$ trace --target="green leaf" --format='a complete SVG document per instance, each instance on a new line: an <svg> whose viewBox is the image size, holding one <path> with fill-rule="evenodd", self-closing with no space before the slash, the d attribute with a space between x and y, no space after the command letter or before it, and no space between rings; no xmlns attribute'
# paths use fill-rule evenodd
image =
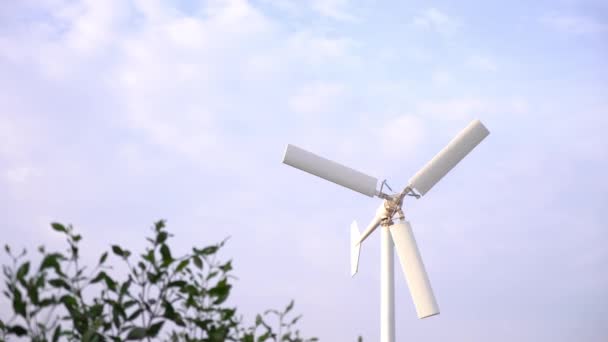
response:
<svg viewBox="0 0 608 342"><path fill-rule="evenodd" d="M78 255L79 250L77 246L75 245L71 245L71 249L72 253L74 259L78 259L79 253Z"/></svg>
<svg viewBox="0 0 608 342"><path fill-rule="evenodd" d="M14 326L9 326L8 329L9 334L13 334L19 336L23 336L27 334L27 330L25 328L20 325L12 325Z"/></svg>
<svg viewBox="0 0 608 342"><path fill-rule="evenodd" d="M156 238L156 244L162 244L167 240L168 234L168 233L164 231L160 231L162 232L159 232Z"/></svg>
<svg viewBox="0 0 608 342"><path fill-rule="evenodd" d="M290 303L288 305L283 313L284 314L286 314L291 311L294 305L294 300L292 299Z"/></svg>
<svg viewBox="0 0 608 342"><path fill-rule="evenodd" d="M22 299L22 295L20 291L16 288L14 288L12 292L13 298L13 311L18 314L25 318L26 316L26 304Z"/></svg>
<svg viewBox="0 0 608 342"><path fill-rule="evenodd" d="M71 312L73 310L77 308L78 304L76 299L72 296L68 295L65 295L60 298L60 302L63 303L67 310Z"/></svg>
<svg viewBox="0 0 608 342"><path fill-rule="evenodd" d="M164 323L164 321L161 321L151 325L147 330L146 335L146 337L156 337L158 334Z"/></svg>
<svg viewBox="0 0 608 342"><path fill-rule="evenodd" d="M28 284L27 289L27 293L29 298L33 305L38 306L40 305L39 298L39 287L36 282L30 281Z"/></svg>
<svg viewBox="0 0 608 342"><path fill-rule="evenodd" d="M99 264L103 264L106 260L108 255L108 252L104 252L101 256L99 260Z"/></svg>
<svg viewBox="0 0 608 342"><path fill-rule="evenodd" d="M119 303L115 301L111 301L112 308L113 310L113 314L114 316L118 316L123 319L127 319L127 316L123 306Z"/></svg>
<svg viewBox="0 0 608 342"><path fill-rule="evenodd" d="M161 277L161 273L157 273L147 272L146 274L148 279L152 284L156 284L160 279Z"/></svg>
<svg viewBox="0 0 608 342"><path fill-rule="evenodd" d="M165 220L160 220L156 222L155 223L155 227L156 231L159 231L165 227Z"/></svg>
<svg viewBox="0 0 608 342"><path fill-rule="evenodd" d="M197 268L202 269L203 265L201 258L198 256L196 255L192 257L194 263Z"/></svg>
<svg viewBox="0 0 608 342"><path fill-rule="evenodd" d="M272 334L270 331L267 331L266 333L258 337L257 342L263 342L270 338Z"/></svg>
<svg viewBox="0 0 608 342"><path fill-rule="evenodd" d="M64 256L58 253L54 253L46 255L41 263L39 270L41 271L47 268L53 268L58 275L64 276L59 263L58 260L66 259L64 257Z"/></svg>
<svg viewBox="0 0 608 342"><path fill-rule="evenodd" d="M236 311L235 309L224 309L223 311L222 309L222 314L221 316L223 321L229 321L234 315Z"/></svg>
<svg viewBox="0 0 608 342"><path fill-rule="evenodd" d="M290 325L294 325L302 316L300 315L296 317L290 322L289 326Z"/></svg>
<svg viewBox="0 0 608 342"><path fill-rule="evenodd" d="M202 320L200 319L195 319L192 321L196 324L195 325L202 329L206 331L211 323L213 323L213 321L209 319Z"/></svg>
<svg viewBox="0 0 608 342"><path fill-rule="evenodd" d="M61 330L61 325L58 325L55 329L53 334L52 341L53 342L58 342L62 331Z"/></svg>
<svg viewBox="0 0 608 342"><path fill-rule="evenodd" d="M228 262L218 267L225 273L228 272L233 269L232 266L231 261L228 261Z"/></svg>
<svg viewBox="0 0 608 342"><path fill-rule="evenodd" d="M165 310L163 317L167 318L171 320L174 320L177 314L174 308L171 303L165 300L163 303L162 303Z"/></svg>
<svg viewBox="0 0 608 342"><path fill-rule="evenodd" d="M123 250L120 246L116 245L112 245L112 249L113 253L124 258L128 257L130 254L130 252L126 250Z"/></svg>
<svg viewBox="0 0 608 342"><path fill-rule="evenodd" d="M102 280L104 281L106 285L111 291L115 292L117 288L117 286L116 281L109 276L108 276L106 272L102 271L101 271L89 282L92 284L100 282Z"/></svg>
<svg viewBox="0 0 608 342"><path fill-rule="evenodd" d="M154 249L150 249L146 254L142 255L142 258L147 261L154 265L156 265L155 255L154 253Z"/></svg>
<svg viewBox="0 0 608 342"><path fill-rule="evenodd" d="M54 287L57 288L63 288L69 291L70 290L70 286L68 285L66 281L60 278L55 278L57 279L53 279L49 280L49 284Z"/></svg>
<svg viewBox="0 0 608 342"><path fill-rule="evenodd" d="M226 300L229 294L231 287L231 285L227 283L227 279L222 279L222 280L218 282L216 286L209 290L209 295L213 297L217 297L213 303L217 305L218 304L220 304Z"/></svg>
<svg viewBox="0 0 608 342"><path fill-rule="evenodd" d="M212 271L214 272L210 272L207 276L206 279L209 280L213 278L219 274L217 271Z"/></svg>
<svg viewBox="0 0 608 342"><path fill-rule="evenodd" d="M121 289L120 287L119 294L122 296L124 296L127 292L132 282L131 283L131 279L129 279L129 280L122 284Z"/></svg>
<svg viewBox="0 0 608 342"><path fill-rule="evenodd" d="M208 332L208 340L212 342L224 342L228 333L228 329L226 327L222 327L216 328L212 327Z"/></svg>
<svg viewBox="0 0 608 342"><path fill-rule="evenodd" d="M147 331L145 328L139 327L133 327L129 332L126 338L128 340L139 340L144 339L147 335Z"/></svg>
<svg viewBox="0 0 608 342"><path fill-rule="evenodd" d="M103 312L103 308L104 308L103 304L96 304L92 306L91 307L89 310L89 315L94 319L101 315Z"/></svg>
<svg viewBox="0 0 608 342"><path fill-rule="evenodd" d="M67 229L62 224L53 222L52 224L51 222L52 229L59 232L67 232Z"/></svg>
<svg viewBox="0 0 608 342"><path fill-rule="evenodd" d="M115 292L117 288L116 281L106 274L104 277L104 282L105 280L106 285L110 290Z"/></svg>
<svg viewBox="0 0 608 342"><path fill-rule="evenodd" d="M205 255L210 255L216 253L218 250L219 249L218 246L208 246L201 250L200 249L200 254Z"/></svg>
<svg viewBox="0 0 608 342"><path fill-rule="evenodd" d="M197 296L199 295L199 291L197 287L191 284L187 284L180 290L183 292L187 293L192 296Z"/></svg>
<svg viewBox="0 0 608 342"><path fill-rule="evenodd" d="M28 262L24 262L19 268L16 275L16 278L22 282L23 284L24 282L24 277L28 274L30 267L30 263Z"/></svg>
<svg viewBox="0 0 608 342"><path fill-rule="evenodd" d="M164 265L169 265L173 260L169 247L165 244L163 244L160 249L160 251L162 259Z"/></svg>
<svg viewBox="0 0 608 342"><path fill-rule="evenodd" d="M42 299L39 304L39 307L43 308L56 303L56 298L53 296L54 297Z"/></svg>
<svg viewBox="0 0 608 342"><path fill-rule="evenodd" d="M189 259L184 259L186 260L181 261L176 268L177 273L178 272L181 272L189 263Z"/></svg>
<svg viewBox="0 0 608 342"><path fill-rule="evenodd" d="M93 284L98 282L102 280L107 276L105 272L103 271L101 271L89 282Z"/></svg>
<svg viewBox="0 0 608 342"><path fill-rule="evenodd" d="M129 321L131 321L137 318L143 311L141 308L139 309L138 309L129 315L126 320Z"/></svg>
<svg viewBox="0 0 608 342"><path fill-rule="evenodd" d="M171 281L168 285L167 287L169 288L172 287L176 287L180 288L184 287L187 283L186 281L181 280L177 280L175 281Z"/></svg>

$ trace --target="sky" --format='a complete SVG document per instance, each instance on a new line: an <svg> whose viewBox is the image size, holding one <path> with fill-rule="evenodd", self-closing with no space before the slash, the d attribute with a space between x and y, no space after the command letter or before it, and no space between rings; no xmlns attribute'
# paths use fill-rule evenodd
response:
<svg viewBox="0 0 608 342"><path fill-rule="evenodd" d="M73 224L83 236L84 259L92 262L114 242L141 251L152 222L165 218L177 252L231 238L221 257L232 259L237 279L231 300L247 318L268 308L281 308L294 298L302 332L325 341L376 341L379 337L379 234L372 235L363 245L358 275L349 277L349 226L353 219L365 226L380 202L281 164L285 145L291 143L389 182L394 190L404 187L411 176L473 119L480 119L492 133L421 200L407 199L405 206L442 314L419 321L399 267L395 271L397 341L608 341L608 229L605 214L608 204L608 3L594 0L516 1L226 0L199 1L119 0L0 0L0 242L13 246L63 248L63 240L49 228L53 221ZM0 298L0 318L9 314L5 297Z"/></svg>

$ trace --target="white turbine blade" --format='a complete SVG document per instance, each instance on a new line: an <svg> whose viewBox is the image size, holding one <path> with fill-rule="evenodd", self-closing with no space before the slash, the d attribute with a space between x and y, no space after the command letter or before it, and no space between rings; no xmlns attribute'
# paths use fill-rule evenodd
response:
<svg viewBox="0 0 608 342"><path fill-rule="evenodd" d="M419 318L424 318L439 314L439 309L422 260L410 225L408 221L404 221L390 226L390 230L405 277Z"/></svg>
<svg viewBox="0 0 608 342"><path fill-rule="evenodd" d="M489 133L486 127L478 120L474 120L464 129L442 150L420 170L409 180L409 185L416 190L422 195L426 194L430 189L458 163L480 143Z"/></svg>
<svg viewBox="0 0 608 342"><path fill-rule="evenodd" d="M383 201L378 208L376 212L375 216L367 227L365 231L361 234L358 243L360 244L379 226L383 218L387 217L388 213L384 205Z"/></svg>
<svg viewBox="0 0 608 342"><path fill-rule="evenodd" d="M360 254L360 250L361 246L359 243L360 232L359 231L358 226L356 221L353 221L350 228L351 230L350 236L351 252L351 276L353 276L357 273Z"/></svg>
<svg viewBox="0 0 608 342"><path fill-rule="evenodd" d="M293 145L288 144L283 159L283 163L348 188L373 198L376 193L377 179L365 174L335 162L316 155Z"/></svg>
<svg viewBox="0 0 608 342"><path fill-rule="evenodd" d="M358 243L359 244L360 244L378 227L381 222L382 217L376 216L375 216L370 223L366 229L360 236Z"/></svg>

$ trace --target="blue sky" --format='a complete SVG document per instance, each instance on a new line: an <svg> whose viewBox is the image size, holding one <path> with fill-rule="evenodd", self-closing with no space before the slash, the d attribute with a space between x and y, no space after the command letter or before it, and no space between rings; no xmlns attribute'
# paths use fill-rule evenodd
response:
<svg viewBox="0 0 608 342"><path fill-rule="evenodd" d="M0 2L0 205L3 209L2 242L16 246L63 245L47 224L53 220L73 224L85 235L86 258L93 260L112 243L141 247L152 221L166 217L178 249L207 244L232 236L223 256L233 259L238 280L232 301L247 315L294 300L303 317L301 329L326 341L376 340L379 333L379 239L375 234L363 246L359 275L349 277L349 224L354 218L363 223L371 219L378 202L280 164L285 145L292 143L375 176L398 188L473 118L481 119L492 134L421 200L406 201L406 213L413 226L442 314L418 321L403 278L396 272L397 340L458 341L605 341L608 336L608 231L604 212L608 207L608 96L608 5L602 1L471 2L429 1L387 2L335 0L125 1L24 0ZM7 303L1 298L0 314L5 315Z"/></svg>

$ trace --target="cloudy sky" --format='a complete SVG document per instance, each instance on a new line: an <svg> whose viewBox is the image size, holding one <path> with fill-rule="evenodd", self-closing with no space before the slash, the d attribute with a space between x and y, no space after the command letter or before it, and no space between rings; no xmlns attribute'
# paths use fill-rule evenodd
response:
<svg viewBox="0 0 608 342"><path fill-rule="evenodd" d="M301 330L327 341L377 340L379 335L379 236L374 234L363 246L359 275L349 277L349 224L354 219L366 224L379 202L280 164L286 143L292 143L375 176L398 188L473 118L481 119L492 134L423 199L406 201L406 214L412 223L442 314L418 321L403 276L396 272L397 340L408 341L606 341L608 337L608 180L608 4L601 0L499 1L243 0L209 1L105 0L0 0L0 240L16 247L62 247L62 241L48 228L51 221L71 223L83 234L87 260L93 260L113 242L140 249L153 221L166 217L178 251L232 237L222 256L233 259L237 280L232 301L246 315L285 305L292 297L303 316ZM6 316L8 302L0 298L0 315Z"/></svg>

